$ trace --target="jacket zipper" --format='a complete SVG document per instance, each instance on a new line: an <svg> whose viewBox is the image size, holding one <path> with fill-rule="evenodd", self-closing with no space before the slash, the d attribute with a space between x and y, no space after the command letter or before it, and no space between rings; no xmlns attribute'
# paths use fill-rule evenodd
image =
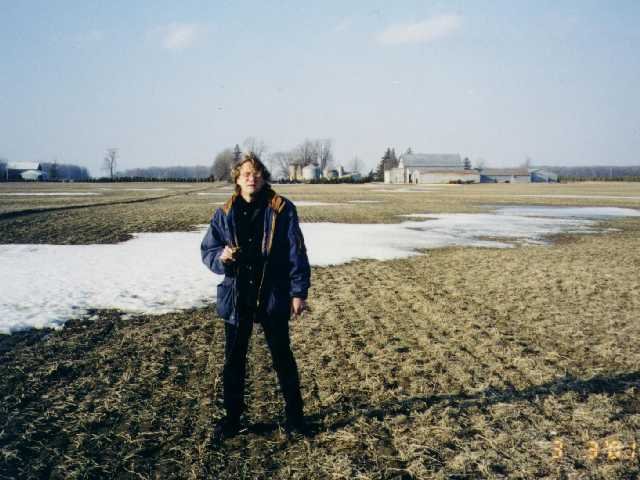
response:
<svg viewBox="0 0 640 480"><path fill-rule="evenodd" d="M256 311L257 312L260 306L261 293L262 289L269 258L273 236L274 234L277 214L274 210L272 222L271 229L269 233L269 240L267 244L267 258L264 265L260 283L259 286L257 298Z"/></svg>
<svg viewBox="0 0 640 480"><path fill-rule="evenodd" d="M234 263L234 267L235 275L233 283L233 293L232 291L233 301L234 305L233 310L235 316L236 324L238 324L238 308L237 299L238 301L237 294L237 280L239 273L239 268L236 261ZM234 231L233 231L235 243L233 247L237 248L239 245L236 228L235 221L232 216L232 218L234 225Z"/></svg>

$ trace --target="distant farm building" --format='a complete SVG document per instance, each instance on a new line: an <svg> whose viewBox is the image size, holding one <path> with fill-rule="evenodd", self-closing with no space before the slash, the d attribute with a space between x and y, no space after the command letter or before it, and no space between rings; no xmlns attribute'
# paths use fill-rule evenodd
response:
<svg viewBox="0 0 640 480"><path fill-rule="evenodd" d="M533 169L529 170L531 177L531 182L542 183L558 183L558 175L555 173L548 170L540 169Z"/></svg>
<svg viewBox="0 0 640 480"><path fill-rule="evenodd" d="M321 176L321 171L320 167L314 164L310 164L302 168L302 179L306 181L318 180Z"/></svg>
<svg viewBox="0 0 640 480"><path fill-rule="evenodd" d="M311 182L323 179L330 180L347 181L360 180L363 176L358 172L346 172L342 166L340 166L336 169L328 167L323 170L317 165L313 164L309 164L303 167L298 164L293 164L288 167L289 181L296 181Z"/></svg>
<svg viewBox="0 0 640 480"><path fill-rule="evenodd" d="M291 181L295 181L302 180L302 165L296 164L290 164L288 167L288 172L289 180Z"/></svg>
<svg viewBox="0 0 640 480"><path fill-rule="evenodd" d="M338 170L330 168L326 168L324 169L323 174L324 178L329 179L337 179L339 176Z"/></svg>
<svg viewBox="0 0 640 480"><path fill-rule="evenodd" d="M46 179L46 174L42 169L41 164L36 162L12 162L7 165L7 180L12 181L34 181Z"/></svg>
<svg viewBox="0 0 640 480"><path fill-rule="evenodd" d="M400 156L398 166L384 172L384 183L400 184L433 183L450 183L454 182L473 183L480 181L480 176L477 171L469 169L465 169L465 163L459 154L418 154L408 153Z"/></svg>
<svg viewBox="0 0 640 480"><path fill-rule="evenodd" d="M488 168L480 170L480 183L530 183L531 179L531 176L527 168L505 168L497 169Z"/></svg>

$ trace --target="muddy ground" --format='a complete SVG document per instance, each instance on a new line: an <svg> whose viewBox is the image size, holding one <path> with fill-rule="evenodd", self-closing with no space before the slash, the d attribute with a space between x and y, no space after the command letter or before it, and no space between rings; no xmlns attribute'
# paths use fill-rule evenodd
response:
<svg viewBox="0 0 640 480"><path fill-rule="evenodd" d="M282 402L262 333L258 327L252 339L247 390L248 415L246 432L219 448L212 445L210 436L214 422L223 414L220 403L223 327L213 307L157 316L128 316L116 311L92 312L93 317L69 321L61 331L39 330L0 337L0 478L455 478L637 478L640 474L640 346L640 219L612 221L618 231L595 235L557 237L551 247L529 246L506 250L467 248L432 250L413 258L383 262L359 261L345 265L312 269L311 311L291 324L293 346L301 376L307 417L313 427L309 437L287 437L282 430ZM492 190L477 190L475 194L497 201ZM406 209L404 197L424 194L398 193L393 196ZM454 204L461 208L481 202L467 198ZM433 197L415 200L429 205Z"/></svg>

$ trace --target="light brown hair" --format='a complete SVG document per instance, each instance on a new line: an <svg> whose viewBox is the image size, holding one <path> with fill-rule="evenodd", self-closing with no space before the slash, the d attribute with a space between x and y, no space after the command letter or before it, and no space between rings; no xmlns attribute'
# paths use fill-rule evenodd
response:
<svg viewBox="0 0 640 480"><path fill-rule="evenodd" d="M257 155L253 152L246 152L242 157L233 167L231 171L231 178L235 186L236 193L240 194L240 188L236 181L240 175L240 170L243 164L250 162L252 167L256 172L260 173L265 184L263 188L268 189L270 188L271 174L269 171Z"/></svg>

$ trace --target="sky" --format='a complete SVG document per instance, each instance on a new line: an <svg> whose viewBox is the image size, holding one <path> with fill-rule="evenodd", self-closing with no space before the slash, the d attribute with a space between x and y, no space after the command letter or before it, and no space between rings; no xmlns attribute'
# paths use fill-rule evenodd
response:
<svg viewBox="0 0 640 480"><path fill-rule="evenodd" d="M118 169L176 165L210 165L218 152L251 136L262 139L271 153L291 149L306 139L329 138L333 142L335 162L349 168L356 155L367 170L374 167L387 147L424 153L454 153L494 167L519 166L529 157L533 165L640 165L640 1L389 1L257 2L235 1L180 2L78 1L41 2L0 0L0 156L12 161L56 161L86 166L94 176L105 174L100 168L107 148L119 148Z"/></svg>

